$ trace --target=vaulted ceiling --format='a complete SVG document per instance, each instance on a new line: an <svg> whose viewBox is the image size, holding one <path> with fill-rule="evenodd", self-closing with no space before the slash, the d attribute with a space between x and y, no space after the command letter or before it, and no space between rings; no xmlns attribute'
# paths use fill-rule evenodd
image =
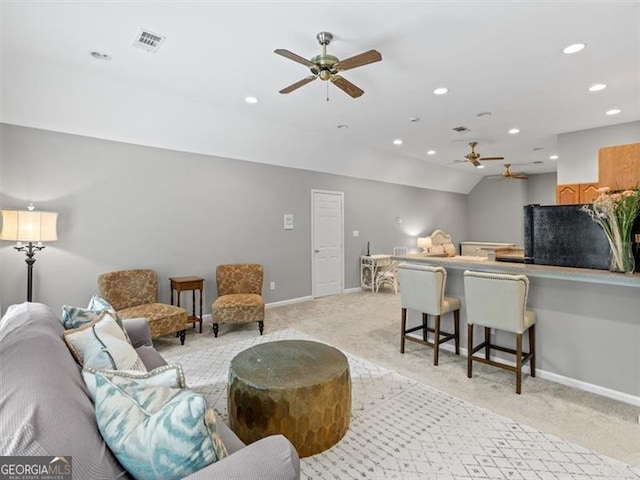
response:
<svg viewBox="0 0 640 480"><path fill-rule="evenodd" d="M640 120L640 2L493 2L481 1L451 2L158 2L11 2L2 0L2 93L1 116L2 122L140 144L361 177L456 192L467 193L483 175L500 173L503 162L490 161L482 171L463 161L470 141L478 141L477 151L484 156L502 156L518 170L534 174L556 170L556 137L561 133ZM285 48L307 59L322 52L315 35L323 30L334 34L327 52L341 59L375 48L384 60L343 72L343 76L366 92L355 100L328 82L316 81L284 96L279 90L309 75L308 67L274 54L276 48ZM166 38L157 53L150 53L133 45L142 28ZM561 49L577 42L587 44L583 51L567 56ZM94 59L90 52L108 53L110 61ZM605 90L589 92L590 85L607 84ZM433 95L438 86L448 88L446 95ZM257 104L245 103L246 96L257 97ZM604 113L614 108L622 110L617 116ZM517 127L520 134L507 133Z"/></svg>

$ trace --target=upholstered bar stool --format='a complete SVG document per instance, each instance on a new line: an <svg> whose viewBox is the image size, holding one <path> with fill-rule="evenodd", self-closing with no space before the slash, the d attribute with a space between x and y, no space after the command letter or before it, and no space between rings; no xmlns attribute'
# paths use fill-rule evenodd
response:
<svg viewBox="0 0 640 480"><path fill-rule="evenodd" d="M453 297L444 296L447 273L443 267L438 267L403 263L398 266L401 287L401 341L400 352L404 353L406 339L425 345L432 346L434 350L434 365L438 366L439 354L439 345L453 339L455 343L455 353L459 356L459 321L460 299ZM422 325L406 329L407 309L417 311L422 314ZM454 323L454 333L443 332L440 328L441 316L453 311ZM428 315L434 316L435 320L434 329L428 326ZM422 330L422 339L414 337L407 334ZM428 338L428 332L433 333L433 343Z"/></svg>
<svg viewBox="0 0 640 480"><path fill-rule="evenodd" d="M467 373L468 378L472 378L472 362L476 361L515 372L516 376L516 393L521 394L522 365L528 361L530 362L530 375L535 378L535 331L536 313L526 310L529 286L529 279L525 276L471 271L467 270L464 275L465 298L468 328L467 338L468 342ZM516 349L491 344L490 333L491 328L516 334ZM496 350L516 355L516 367L492 360L490 356L491 350ZM473 347L473 325L484 326L484 341ZM528 329L529 353L522 352L522 336ZM484 358L472 355L484 348Z"/></svg>

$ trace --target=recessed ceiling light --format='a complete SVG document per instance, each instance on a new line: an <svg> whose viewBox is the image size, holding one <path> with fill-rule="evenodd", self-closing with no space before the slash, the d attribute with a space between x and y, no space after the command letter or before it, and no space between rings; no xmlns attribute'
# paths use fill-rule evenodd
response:
<svg viewBox="0 0 640 480"><path fill-rule="evenodd" d="M427 155L435 155L436 153L436 151L434 150L428 150L427 153Z"/></svg>
<svg viewBox="0 0 640 480"><path fill-rule="evenodd" d="M586 45L583 43L577 43L568 46L563 49L563 53L568 54L573 54L578 52L584 49Z"/></svg>
<svg viewBox="0 0 640 480"><path fill-rule="evenodd" d="M345 124L341 124L336 127L339 129L345 129L349 128L349 125Z"/></svg>
<svg viewBox="0 0 640 480"><path fill-rule="evenodd" d="M534 147L533 150L536 151L540 151L544 149L543 147Z"/></svg>
<svg viewBox="0 0 640 480"><path fill-rule="evenodd" d="M489 116L493 114L492 113L488 111L483 111L485 112L481 112L477 114L477 117Z"/></svg>
<svg viewBox="0 0 640 480"><path fill-rule="evenodd" d="M110 61L112 58L109 54L102 52L97 51L93 51L89 53L92 57L99 60Z"/></svg>
<svg viewBox="0 0 640 480"><path fill-rule="evenodd" d="M396 145L402 145L403 143L404 142L400 139L395 139L394 141L393 139L393 144Z"/></svg>
<svg viewBox="0 0 640 480"><path fill-rule="evenodd" d="M622 112L621 111L620 109L611 109L606 112L606 115L616 115Z"/></svg>
<svg viewBox="0 0 640 480"><path fill-rule="evenodd" d="M258 101L259 100L255 97L251 96L247 96L246 98L245 96L245 102L251 104L256 104Z"/></svg>
<svg viewBox="0 0 640 480"><path fill-rule="evenodd" d="M480 164L475 167L479 169L484 169L485 167L484 165Z"/></svg>
<svg viewBox="0 0 640 480"><path fill-rule="evenodd" d="M508 133L514 135L512 134L516 134L520 133L520 129L518 128L513 128L509 130Z"/></svg>
<svg viewBox="0 0 640 480"><path fill-rule="evenodd" d="M602 90L606 88L608 86L605 84L595 84L589 87L589 91L594 92Z"/></svg>
<svg viewBox="0 0 640 480"><path fill-rule="evenodd" d="M409 119L411 123L415 123L420 122L420 118L418 117L413 117Z"/></svg>
<svg viewBox="0 0 640 480"><path fill-rule="evenodd" d="M437 88L432 92L436 95L443 95L447 93L448 91L448 89L444 87L440 87L438 88Z"/></svg>
<svg viewBox="0 0 640 480"><path fill-rule="evenodd" d="M554 154L555 155L550 155L549 158L551 160L556 160L560 157L558 155Z"/></svg>

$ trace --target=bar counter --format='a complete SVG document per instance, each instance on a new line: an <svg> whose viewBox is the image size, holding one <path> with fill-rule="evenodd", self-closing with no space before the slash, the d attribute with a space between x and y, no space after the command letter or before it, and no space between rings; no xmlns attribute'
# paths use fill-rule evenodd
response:
<svg viewBox="0 0 640 480"><path fill-rule="evenodd" d="M525 275L531 280L527 308L537 313L536 341L537 357L537 376L640 406L640 273L624 274L599 270L492 261L481 257L458 256L454 257L429 257L419 254L392 257L396 261L443 266L447 271L447 294L461 299L461 348L466 346L466 320L463 273L467 269L472 270ZM498 343L507 346L515 345L514 336L498 331L492 339ZM422 321L418 313L410 311L408 326L417 325ZM452 328L451 314L443 317L443 329ZM528 383L536 380L524 375L522 396L526 395ZM441 348L449 348L444 343ZM514 361L508 355L507 360Z"/></svg>
<svg viewBox="0 0 640 480"><path fill-rule="evenodd" d="M440 257L428 257L421 254L411 254L411 255L391 257L395 260L416 263L425 263L435 265L440 265L446 268L463 269L491 272L497 272L513 274L523 274L531 277L557 279L624 286L640 289L640 273L627 274L615 273L605 270L551 266L547 265L526 264L517 262L493 261L483 257L470 256Z"/></svg>

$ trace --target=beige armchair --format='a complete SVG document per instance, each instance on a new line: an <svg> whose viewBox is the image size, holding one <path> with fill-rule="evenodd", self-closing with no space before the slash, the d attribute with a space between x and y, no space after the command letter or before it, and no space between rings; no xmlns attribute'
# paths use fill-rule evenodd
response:
<svg viewBox="0 0 640 480"><path fill-rule="evenodd" d="M217 291L218 297L212 305L212 316L214 337L218 337L219 323L242 323L257 322L260 334L263 335L264 323L264 313L265 305L262 297L263 275L263 266L258 264L229 264L218 266L216 270Z"/></svg>
<svg viewBox="0 0 640 480"><path fill-rule="evenodd" d="M147 269L140 269L136 270L117 271L100 274L98 278L98 293L112 305L120 318L125 319L143 317L147 319L152 339L175 333L180 337L181 344L184 344L188 315L187 311L182 308L158 302L158 280L155 271Z"/></svg>

